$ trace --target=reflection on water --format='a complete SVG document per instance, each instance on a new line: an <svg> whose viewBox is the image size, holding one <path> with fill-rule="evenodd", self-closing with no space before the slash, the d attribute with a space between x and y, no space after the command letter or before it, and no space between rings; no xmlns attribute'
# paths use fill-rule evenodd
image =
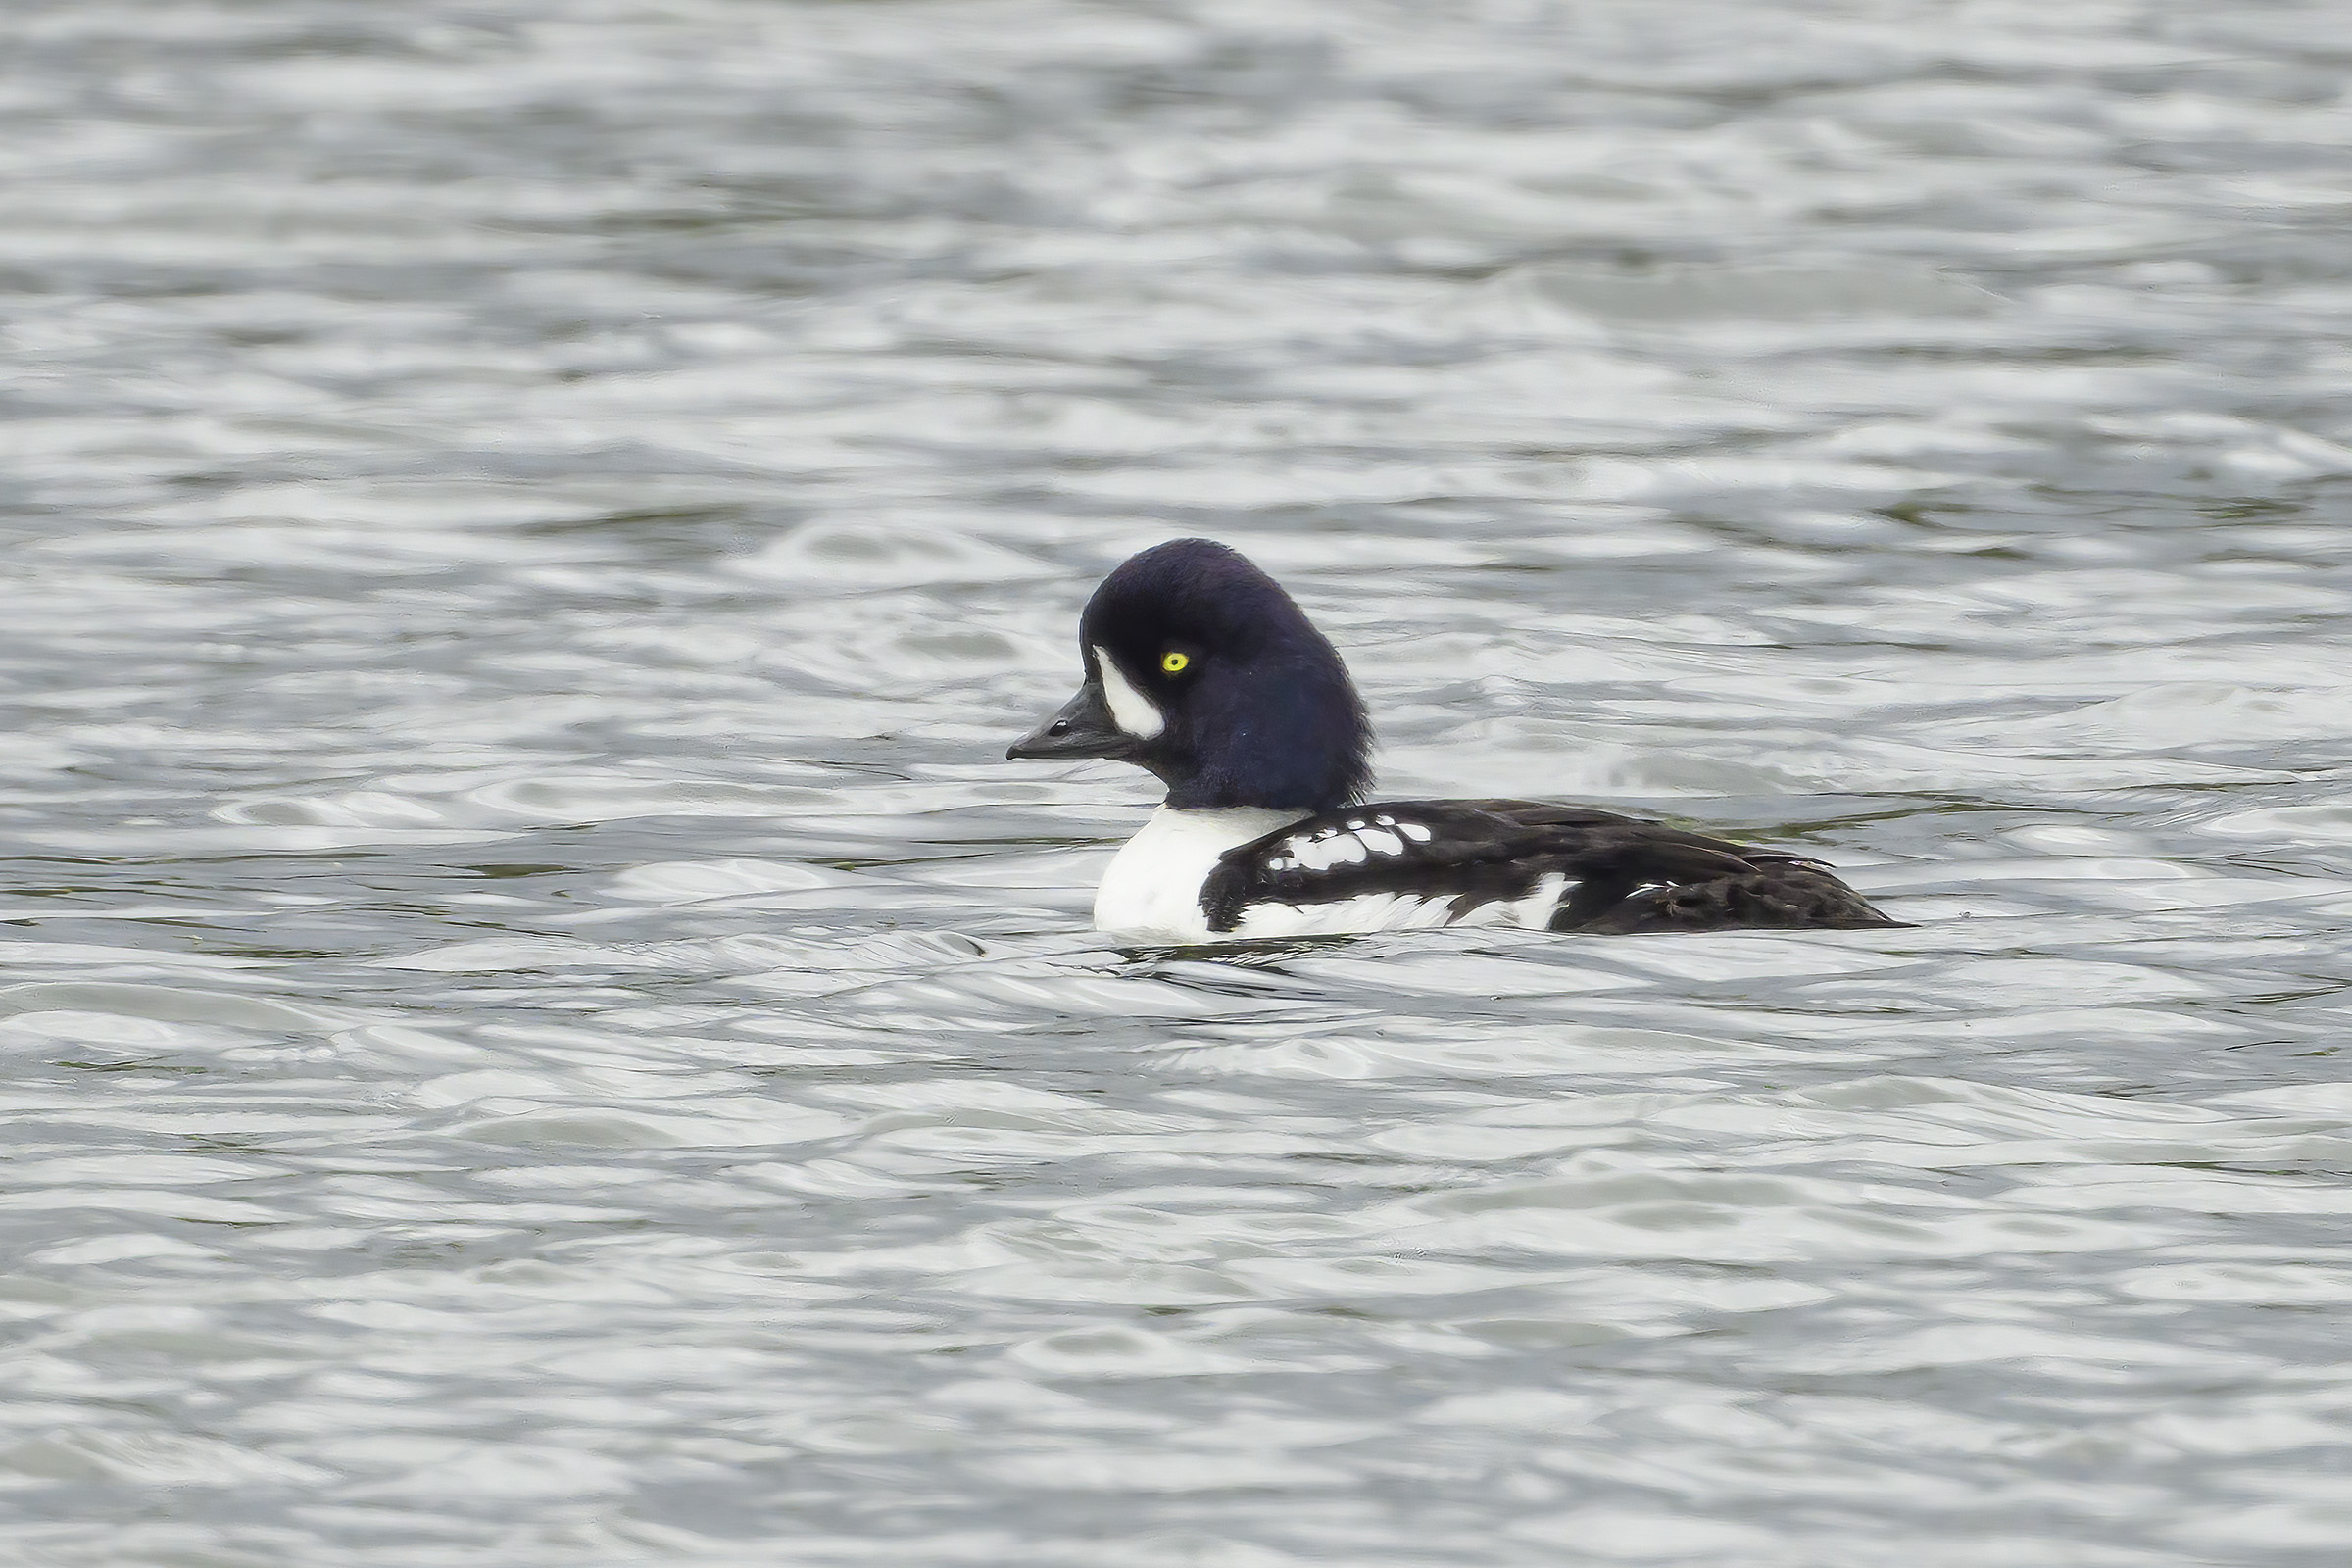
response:
<svg viewBox="0 0 2352 1568"><path fill-rule="evenodd" d="M430 3L365 13L300 0L22 0L0 17L0 333L5 335L0 785L6 1382L0 1473L13 1560L56 1564L1309 1564L2324 1563L2352 1543L2348 1013L2352 291L2342 278L2346 18L2317 1L2194 14L2096 6L1297 5ZM1578 797L1819 850L1919 930L1636 942L1431 933L1209 957L1106 950L1084 927L1095 875L1150 799L1140 776L1006 767L1002 747L1070 681L1077 607L1124 552L1181 532L1226 538L1287 580L1351 658L1382 726L1387 789Z"/></svg>

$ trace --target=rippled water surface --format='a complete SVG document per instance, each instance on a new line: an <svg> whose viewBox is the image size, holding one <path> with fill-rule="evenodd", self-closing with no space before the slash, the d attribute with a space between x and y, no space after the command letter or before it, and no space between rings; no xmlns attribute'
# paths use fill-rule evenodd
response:
<svg viewBox="0 0 2352 1568"><path fill-rule="evenodd" d="M2352 11L2338 4L1974 3L758 3L754 0L15 0L0 12L0 684L2 1555L51 1565L1046 1564L1081 1568L2341 1564L2352 1551ZM1350 657L1382 725L1388 790L1573 797L1816 849L1917 930L1636 940L1438 932L1234 955L1118 952L1086 929L1093 879L1152 798L1140 774L1004 762L1003 746L1069 688L1084 594L1129 549L1189 532L1228 539L1286 579Z"/></svg>

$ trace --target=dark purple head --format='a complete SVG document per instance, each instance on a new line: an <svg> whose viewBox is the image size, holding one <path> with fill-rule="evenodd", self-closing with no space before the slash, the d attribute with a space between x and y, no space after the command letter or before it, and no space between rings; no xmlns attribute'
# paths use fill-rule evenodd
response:
<svg viewBox="0 0 2352 1568"><path fill-rule="evenodd" d="M1101 757L1135 762L1168 784L1167 805L1185 809L1241 807L1324 809L1357 801L1370 780L1368 720L1339 655L1281 587L1241 555L1213 541L1184 538L1152 548L1123 562L1098 588L1081 618L1080 643L1087 680L1071 702L1008 751L1008 758Z"/></svg>

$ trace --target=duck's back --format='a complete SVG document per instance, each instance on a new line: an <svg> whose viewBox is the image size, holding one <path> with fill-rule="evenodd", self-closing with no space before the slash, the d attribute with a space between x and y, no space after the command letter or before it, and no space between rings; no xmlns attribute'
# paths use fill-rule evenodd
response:
<svg viewBox="0 0 2352 1568"><path fill-rule="evenodd" d="M1840 881L1829 866L1800 855L1758 849L1588 808L1504 800L1393 802L1332 810L1305 817L1225 853L1200 886L1200 903L1209 932L1241 937L1471 923L1499 923L1564 932L1632 933L1763 928L1857 929L1901 926Z"/></svg>

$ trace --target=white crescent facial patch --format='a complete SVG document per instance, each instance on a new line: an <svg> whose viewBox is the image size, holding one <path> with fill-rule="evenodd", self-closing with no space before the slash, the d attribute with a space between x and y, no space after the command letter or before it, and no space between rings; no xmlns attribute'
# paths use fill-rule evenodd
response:
<svg viewBox="0 0 2352 1568"><path fill-rule="evenodd" d="M1098 645L1093 650L1107 705L1113 719L1124 733L1138 740L1148 740L1158 736L1165 728L1165 716L1152 701L1131 683L1108 654Z"/></svg>

